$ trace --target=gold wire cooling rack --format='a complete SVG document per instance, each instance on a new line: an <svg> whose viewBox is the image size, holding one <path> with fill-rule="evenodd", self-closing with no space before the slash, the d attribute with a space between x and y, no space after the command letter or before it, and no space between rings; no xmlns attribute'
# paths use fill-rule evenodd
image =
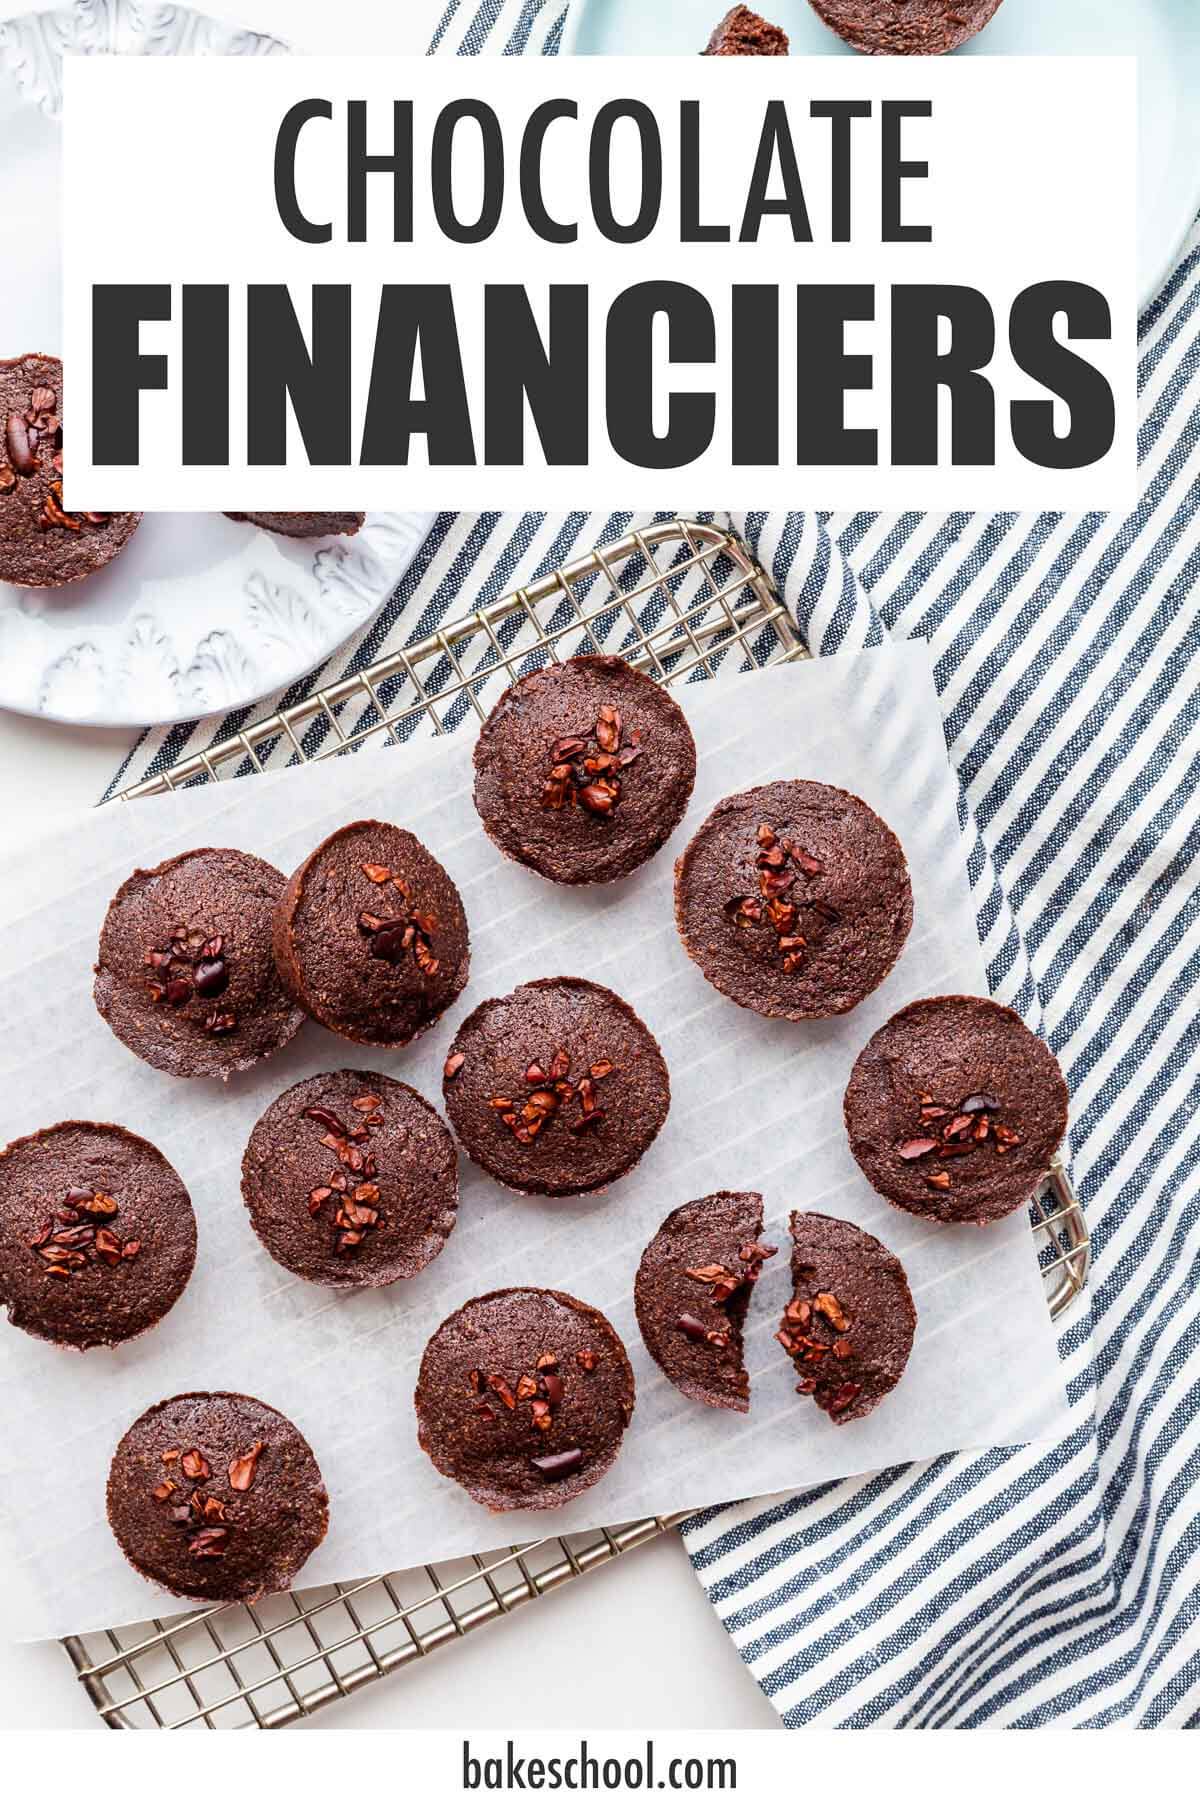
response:
<svg viewBox="0 0 1200 1800"><path fill-rule="evenodd" d="M442 734L472 711L484 719L503 680L513 681L540 663L589 650L620 654L664 683L677 684L802 658L808 654L771 581L738 538L714 525L677 519L635 531L407 646L137 783L119 797L128 799L345 753L381 737L398 744L424 728ZM291 1724L668 1531L684 1514L560 1537L460 1560L64 1639L77 1676L105 1723L115 1728L270 1727ZM1051 1314L1057 1318L1084 1290L1090 1257L1086 1224L1064 1169L1056 1162L1034 1199L1030 1219Z"/></svg>

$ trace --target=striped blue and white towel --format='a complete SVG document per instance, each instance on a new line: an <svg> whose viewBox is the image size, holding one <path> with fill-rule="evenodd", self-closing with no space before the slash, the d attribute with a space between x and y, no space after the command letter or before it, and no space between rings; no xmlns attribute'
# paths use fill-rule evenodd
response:
<svg viewBox="0 0 1200 1800"><path fill-rule="evenodd" d="M789 1725L1188 1725L1200 1721L1200 1118L1200 931L1200 608L1200 232L1140 327L1142 498L1130 515L740 515L735 521L788 596L812 650L825 655L920 635L933 646L949 752L961 778L971 874L993 990L1048 1036L1072 1086L1074 1171L1096 1252L1090 1299L1067 1316L1059 1346L1073 1411L1071 1434L1057 1447L954 1455L781 1499L716 1509L692 1519L683 1532L697 1574L748 1666ZM327 680L628 530L633 515L444 515L374 627L313 679ZM449 0L432 49L452 53L557 51L570 0ZM119 774L121 785L227 735L251 714L146 736Z"/></svg>

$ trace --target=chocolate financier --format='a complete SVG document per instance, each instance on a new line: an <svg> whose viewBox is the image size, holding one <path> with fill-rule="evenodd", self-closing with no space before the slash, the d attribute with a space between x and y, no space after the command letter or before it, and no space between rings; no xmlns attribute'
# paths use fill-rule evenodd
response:
<svg viewBox="0 0 1200 1800"><path fill-rule="evenodd" d="M874 1034L856 1059L845 1094L844 1114L851 1150L871 1185L894 1205L923 1217L984 1225L1004 1217L1028 1201L1050 1165L1067 1128L1068 1093L1059 1065L1049 1048L1008 1008L979 996L925 998L901 1010Z"/></svg>
<svg viewBox="0 0 1200 1800"><path fill-rule="evenodd" d="M37 352L0 361L0 558L0 580L30 587L53 587L68 583L101 569L125 547L141 521L141 513L69 512L63 506L63 369L58 358Z"/></svg>
<svg viewBox="0 0 1200 1800"><path fill-rule="evenodd" d="M321 843L290 878L276 912L273 939L276 966L287 991L300 1006L328 1029L355 1042L401 1047L433 1024L465 988L469 967L469 930L458 889L443 867L411 833L389 823L364 819L344 826Z"/></svg>
<svg viewBox="0 0 1200 1800"><path fill-rule="evenodd" d="M304 1024L304 1015L285 993L272 959L272 919L285 882L279 870L241 850L187 850L152 869L136 869L117 891L104 920L95 972L95 1007L132 1055L169 1075L231 1075L282 1048Z"/></svg>
<svg viewBox="0 0 1200 1800"><path fill-rule="evenodd" d="M775 1254L775 1247L762 1244L762 1197L759 1193L722 1191L679 1206L670 1213L642 1255L635 1282L635 1310L646 1347L663 1372L684 1395L712 1406L746 1413L749 1409L749 1378L743 1359L743 1329L752 1290L767 1258Z"/></svg>
<svg viewBox="0 0 1200 1800"><path fill-rule="evenodd" d="M238 850L205 848L186 852L148 870L135 870L110 903L100 936L94 988L95 1006L118 1038L145 1063L173 1076L222 1076L247 1069L291 1040L304 1022L304 1012L290 1001L276 972L270 943L274 910L284 890L283 874L257 857Z"/></svg>
<svg viewBox="0 0 1200 1800"><path fill-rule="evenodd" d="M0 1306L6 1306L11 1323L38 1337L81 1350L125 1342L158 1323L181 1295L192 1273L196 1252L196 1224L190 1197L179 1176L154 1145L117 1125L68 1120L15 1141L0 1152Z"/></svg>
<svg viewBox="0 0 1200 1800"><path fill-rule="evenodd" d="M871 55L937 55L956 50L979 32L997 13L1002 0L809 0L820 19L856 50Z"/></svg>
<svg viewBox="0 0 1200 1800"><path fill-rule="evenodd" d="M685 948L712 986L738 1004L767 1016L797 1020L821 1018L849 1011L884 980L900 953L912 923L912 889L902 848L886 824L858 796L816 781L778 781L725 798L714 808L675 866L676 925Z"/></svg>
<svg viewBox="0 0 1200 1800"><path fill-rule="evenodd" d="M440 1472L464 1487L472 1499L494 1511L557 1508L595 1484L614 1463L634 1408L635 1381L623 1344L605 1316L564 1292L537 1288L508 1288L469 1301L439 1326L423 1354L415 1395L419 1442Z"/></svg>
<svg viewBox="0 0 1200 1800"><path fill-rule="evenodd" d="M900 1380L908 1361L916 1326L916 1311L902 1264L879 1240L847 1221L814 1213L795 1212L791 1215L793 1296L783 1316L778 1336L800 1376L796 1392L808 1396L839 1425L868 1415Z"/></svg>
<svg viewBox="0 0 1200 1800"><path fill-rule="evenodd" d="M504 854L550 880L570 884L610 881L629 875L658 851L683 817L697 771L695 744L687 719L667 690L617 656L582 656L530 672L500 697L474 746L475 804L487 834Z"/></svg>
<svg viewBox="0 0 1200 1800"><path fill-rule="evenodd" d="M786 56L789 52L789 41L785 32L746 6L739 4L731 8L714 28L703 54L709 56L738 56L751 55Z"/></svg>
<svg viewBox="0 0 1200 1800"><path fill-rule="evenodd" d="M610 990L583 978L555 977L522 984L510 994L483 1001L460 1025L445 1063L443 1089L450 1120L467 1154L493 1177L518 1193L567 1196L599 1191L631 1170L650 1146L666 1118L670 1099L669 1075L656 1039L628 1004Z"/></svg>
<svg viewBox="0 0 1200 1800"><path fill-rule="evenodd" d="M228 512L225 516L237 522L246 522L276 534L299 539L307 539L328 535L353 535L363 526L366 514L361 512L297 513L265 512Z"/></svg>
<svg viewBox="0 0 1200 1800"><path fill-rule="evenodd" d="M376 1072L344 1069L320 1073L295 1084L273 1101L253 1129L242 1163L242 1193L255 1230L274 1260L303 1278L335 1288L376 1287L416 1275L440 1252L455 1224L458 1200L457 1153L452 1135L435 1110L413 1088Z"/></svg>
<svg viewBox="0 0 1200 1800"><path fill-rule="evenodd" d="M265 1593L286 1589L327 1533L328 1495L312 1450L292 1421L259 1399L228 1392L178 1394L151 1407L134 1422L116 1447L107 1484L108 1521L126 1558L143 1576L176 1595L207 1601L254 1601Z"/></svg>

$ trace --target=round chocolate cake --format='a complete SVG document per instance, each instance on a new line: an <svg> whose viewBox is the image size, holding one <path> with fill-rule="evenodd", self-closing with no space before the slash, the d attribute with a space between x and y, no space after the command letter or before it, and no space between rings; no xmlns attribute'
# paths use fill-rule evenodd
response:
<svg viewBox="0 0 1200 1800"><path fill-rule="evenodd" d="M15 1141L0 1153L0 1306L7 1306L10 1322L34 1335L77 1350L124 1342L158 1323L180 1297L192 1273L196 1252L196 1223L188 1192L174 1169L152 1144L117 1125L67 1121Z"/></svg>
<svg viewBox="0 0 1200 1800"><path fill-rule="evenodd" d="M847 1221L819 1214L795 1212L791 1215L793 1293L777 1334L800 1376L796 1392L808 1396L839 1425L869 1414L900 1380L908 1361L916 1326L916 1311L902 1264L879 1240Z"/></svg>
<svg viewBox="0 0 1200 1800"><path fill-rule="evenodd" d="M141 513L69 512L63 506L63 374L61 362L54 356L33 353L0 362L0 419L3 423L3 438L0 442L0 580L30 587L60 586L101 569L125 547L141 520Z"/></svg>
<svg viewBox="0 0 1200 1800"><path fill-rule="evenodd" d="M618 657L584 656L529 673L502 696L484 726L475 747L475 803L486 832L504 854L556 882L574 884L609 881L628 875L661 848L684 814L696 774L696 752L691 730L681 709L663 687Z"/></svg>
<svg viewBox="0 0 1200 1800"><path fill-rule="evenodd" d="M872 55L936 55L956 50L979 32L998 11L1002 0L809 0L818 16L854 49Z"/></svg>
<svg viewBox="0 0 1200 1800"><path fill-rule="evenodd" d="M251 1066L289 1042L303 1024L304 1013L289 1000L276 972L271 949L272 920L285 883L281 873L255 856L237 850L205 848L186 852L149 870L136 870L115 895L102 926L94 989L96 1007L119 1039L137 1056L158 1070L177 1076L226 1076Z"/></svg>
<svg viewBox="0 0 1200 1800"><path fill-rule="evenodd" d="M856 1059L845 1095L844 1115L852 1153L874 1188L895 1205L916 1214L949 1222L991 1223L1027 1202L1050 1165L1067 1126L1068 1092L1055 1057L1012 1010L976 996L946 996L918 1001L900 1011L875 1033Z"/></svg>
<svg viewBox="0 0 1200 1800"><path fill-rule="evenodd" d="M494 1511L561 1506L596 1483L614 1463L634 1408L635 1380L622 1342L602 1313L565 1293L537 1288L508 1288L469 1301L440 1325L423 1354L415 1396L419 1442L440 1472L464 1487L472 1499Z"/></svg>
<svg viewBox="0 0 1200 1800"><path fill-rule="evenodd" d="M371 1071L337 1070L314 1075L288 1089L273 1102L253 1129L242 1163L242 1193L257 1234L276 1261L303 1278L335 1288L378 1287L419 1273L442 1249L455 1224L458 1199L457 1153L452 1135L437 1113L412 1087Z"/></svg>
<svg viewBox="0 0 1200 1800"><path fill-rule="evenodd" d="M276 534L294 538L307 539L328 535L353 535L362 527L366 514L358 512L304 513L254 512L229 512L225 516L235 521L249 523Z"/></svg>
<svg viewBox="0 0 1200 1800"><path fill-rule="evenodd" d="M176 1595L207 1601L254 1601L265 1593L286 1589L323 1539L328 1526L328 1496L316 1461L306 1439L284 1415L257 1399L232 1392L185 1393L155 1404L136 1420L116 1448L107 1485L108 1521L127 1559L144 1576Z"/></svg>
<svg viewBox="0 0 1200 1800"><path fill-rule="evenodd" d="M750 1387L743 1356L743 1329L751 1293L765 1261L776 1249L761 1243L762 1197L759 1193L722 1191L682 1205L669 1214L643 1254L634 1284L637 1320L647 1349L666 1377L686 1395L715 1407L748 1412Z"/></svg>
<svg viewBox="0 0 1200 1800"><path fill-rule="evenodd" d="M710 983L736 1003L766 1016L796 1020L821 1018L849 1011L884 980L896 961L913 921L912 891L903 850L892 832L860 797L814 781L777 781L724 799L715 807L675 866L675 918L684 947Z"/></svg>
<svg viewBox="0 0 1200 1800"><path fill-rule="evenodd" d="M273 953L283 984L298 1005L330 1030L353 1041L394 1047L406 1044L436 1021L465 987L469 968L469 930L458 889L443 867L410 832L388 823L365 819L340 828L316 848L289 880L275 916Z"/></svg>
<svg viewBox="0 0 1200 1800"><path fill-rule="evenodd" d="M582 978L556 977L523 984L507 995L482 1002L461 1024L446 1058L443 1089L451 1122L467 1154L498 1181L520 1193L565 1196L597 1191L634 1168L665 1122L670 1100L669 1073L656 1040L630 1007L609 989Z"/></svg>

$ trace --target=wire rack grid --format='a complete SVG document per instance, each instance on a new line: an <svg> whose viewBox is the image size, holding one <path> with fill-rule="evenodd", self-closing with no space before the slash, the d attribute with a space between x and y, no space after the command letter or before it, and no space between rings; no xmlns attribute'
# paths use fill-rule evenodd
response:
<svg viewBox="0 0 1200 1800"><path fill-rule="evenodd" d="M444 734L473 711L483 720L502 681L513 682L537 665L587 651L618 654L668 685L800 659L808 653L770 579L736 536L711 524L675 518L637 530L287 706L231 732L226 739L125 789L122 800L339 755L378 741L402 743L421 730ZM542 1540L489 1554L77 1636L62 1640L80 1681L104 1722L115 1728L277 1727L305 1717L646 1543L679 1522L676 1515ZM1030 1219L1051 1315L1057 1317L1084 1291L1090 1262L1086 1223L1064 1168L1056 1162L1032 1201Z"/></svg>

